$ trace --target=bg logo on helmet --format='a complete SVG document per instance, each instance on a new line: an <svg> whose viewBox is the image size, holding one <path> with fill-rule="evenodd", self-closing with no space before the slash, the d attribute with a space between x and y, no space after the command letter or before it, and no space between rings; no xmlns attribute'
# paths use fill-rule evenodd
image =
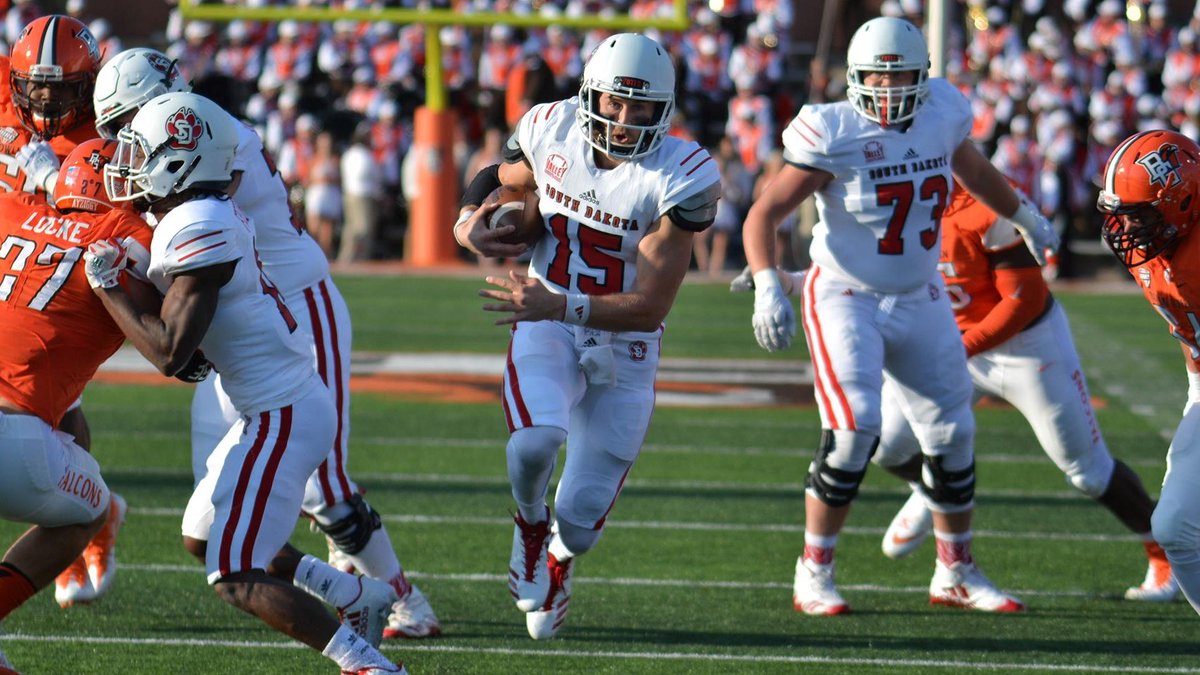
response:
<svg viewBox="0 0 1200 675"><path fill-rule="evenodd" d="M1164 188L1169 188L1181 183L1180 164L1177 159L1178 148L1173 144L1163 144L1158 150L1150 152L1136 160L1136 163L1145 168L1149 175L1151 184L1160 185Z"/></svg>
<svg viewBox="0 0 1200 675"><path fill-rule="evenodd" d="M196 149L198 143L198 139L203 132L203 123L197 116L191 108L182 107L169 117L166 123L166 132L169 138L168 148L190 151Z"/></svg>

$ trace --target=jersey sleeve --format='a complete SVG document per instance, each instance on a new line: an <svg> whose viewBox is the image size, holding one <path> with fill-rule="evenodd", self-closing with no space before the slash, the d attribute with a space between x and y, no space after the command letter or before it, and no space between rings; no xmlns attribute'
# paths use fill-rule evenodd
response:
<svg viewBox="0 0 1200 675"><path fill-rule="evenodd" d="M721 193L719 168L708 152L696 143L688 143L678 153L680 160L671 162L679 167L669 174L664 194L662 210L677 226L690 231L699 232L710 226L715 218L717 203Z"/></svg>
<svg viewBox="0 0 1200 675"><path fill-rule="evenodd" d="M836 168L830 154L833 134L828 116L824 115L822 106L805 105L782 133L783 157L789 163L805 169L816 169L836 174Z"/></svg>
<svg viewBox="0 0 1200 675"><path fill-rule="evenodd" d="M235 235L228 224L207 220L192 223L178 231L167 245L163 256L162 267L164 274L172 276L189 271L238 260L242 255L236 244Z"/></svg>
<svg viewBox="0 0 1200 675"><path fill-rule="evenodd" d="M247 171L253 159L262 156L263 148L258 136L249 126L238 120L238 142L232 167L232 171Z"/></svg>
<svg viewBox="0 0 1200 675"><path fill-rule="evenodd" d="M963 141L969 138L974 122L974 117L970 101L954 85L942 78L931 78L929 82L930 90L930 98L938 102L938 106L942 111L943 118L940 122L950 138L955 139L955 147Z"/></svg>

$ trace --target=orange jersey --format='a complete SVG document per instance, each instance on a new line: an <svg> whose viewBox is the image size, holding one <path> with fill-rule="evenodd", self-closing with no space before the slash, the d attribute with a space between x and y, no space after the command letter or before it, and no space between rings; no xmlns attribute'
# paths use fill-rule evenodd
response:
<svg viewBox="0 0 1200 675"><path fill-rule="evenodd" d="M59 213L37 195L10 192L0 194L0 395L55 427L70 405L78 398L98 367L118 349L125 338L89 285L84 272L83 254L89 244L101 239L134 236L148 251L153 231L137 216L118 208L102 215L85 212Z"/></svg>
<svg viewBox="0 0 1200 675"><path fill-rule="evenodd" d="M939 270L943 274L960 332L966 332L979 324L1002 300L996 285L989 255L1024 243L1017 232L1010 226L1002 231L993 232L992 226L997 220L996 214L960 187L956 188L941 220L942 242Z"/></svg>
<svg viewBox="0 0 1200 675"><path fill-rule="evenodd" d="M34 182L21 171L14 157L18 150L31 140L32 134L22 123L13 104L9 82L10 62L8 56L0 56L0 191L23 191L32 193L38 190ZM63 134L52 138L48 142L60 160L66 157L79 143L99 137L94 125L94 119L89 116L84 122Z"/></svg>
<svg viewBox="0 0 1200 675"><path fill-rule="evenodd" d="M1191 262L1195 261L1200 254L1200 236L1192 234L1184 236L1176 249L1171 253L1161 255L1129 270L1150 303L1168 323L1170 334L1184 345L1193 363L1200 366L1200 346L1197 341L1200 324L1200 273ZM1178 269L1172 265L1173 260L1182 261Z"/></svg>

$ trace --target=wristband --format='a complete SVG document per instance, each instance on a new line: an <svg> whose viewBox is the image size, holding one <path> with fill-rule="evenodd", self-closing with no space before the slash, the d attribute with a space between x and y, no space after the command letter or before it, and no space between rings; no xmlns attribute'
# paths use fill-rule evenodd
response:
<svg viewBox="0 0 1200 675"><path fill-rule="evenodd" d="M577 293L568 293L566 296L566 303L563 321L569 324L580 325L585 325L590 317L590 298L587 294Z"/></svg>
<svg viewBox="0 0 1200 675"><path fill-rule="evenodd" d="M782 292L782 286L778 276L773 268L768 268L761 270L753 275L754 286L756 290L760 290L767 291L773 288L779 288Z"/></svg>
<svg viewBox="0 0 1200 675"><path fill-rule="evenodd" d="M1200 373L1188 371L1187 374L1189 386L1188 389L1188 397L1187 401L1189 404L1194 403L1200 403Z"/></svg>
<svg viewBox="0 0 1200 675"><path fill-rule="evenodd" d="M462 247L469 248L468 245L461 240L459 234L459 228L464 223L475 213L476 209L469 209L461 214L458 219L453 228L453 233L455 241Z"/></svg>

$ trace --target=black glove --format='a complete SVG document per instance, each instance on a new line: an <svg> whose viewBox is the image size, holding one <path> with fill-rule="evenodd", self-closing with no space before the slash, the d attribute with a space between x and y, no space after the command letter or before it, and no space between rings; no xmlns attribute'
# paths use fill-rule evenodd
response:
<svg viewBox="0 0 1200 675"><path fill-rule="evenodd" d="M207 359L201 350L197 349L192 356L186 365L178 372L173 376L179 380L188 383L198 383L204 380L209 374L213 366Z"/></svg>

